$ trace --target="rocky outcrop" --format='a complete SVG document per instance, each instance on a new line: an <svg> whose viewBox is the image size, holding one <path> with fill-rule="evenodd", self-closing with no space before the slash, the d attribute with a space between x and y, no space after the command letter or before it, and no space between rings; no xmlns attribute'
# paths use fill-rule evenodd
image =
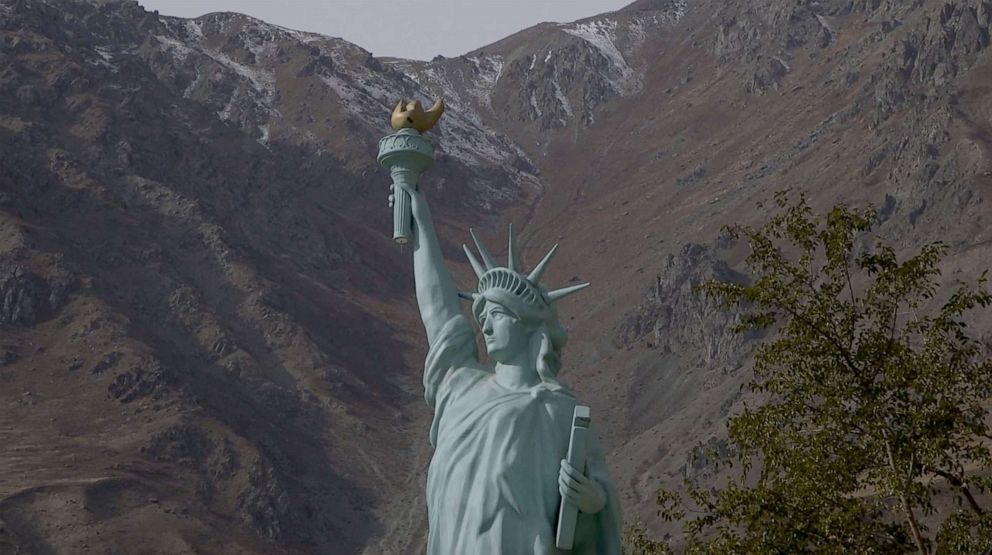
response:
<svg viewBox="0 0 992 555"><path fill-rule="evenodd" d="M213 504L218 493L226 489L238 487L228 482L241 470L240 457L231 440L227 437L216 438L199 425L191 422L182 422L166 429L153 436L142 450L144 455L158 462L176 465L193 470L197 476L195 491L205 503Z"/></svg>
<svg viewBox="0 0 992 555"><path fill-rule="evenodd" d="M876 30L846 47L845 51L861 50L885 39L890 33L898 36L880 74L872 74L872 85L880 113L888 114L911 98L910 84L915 84L931 97L940 93L942 87L973 62L974 54L989 46L989 3L982 1L942 3L922 17L918 17L922 3L880 2L875 0L861 3L841 2L800 3L791 5L771 1L752 3L748 8L724 7L720 13L721 21L714 36L711 50L724 66L741 74L746 91L757 94L776 88L792 64L807 58L814 58L833 43L846 26L856 25L859 18ZM903 27L903 20L920 21L911 30ZM856 74L855 58L849 60L850 66L844 73Z"/></svg>
<svg viewBox="0 0 992 555"><path fill-rule="evenodd" d="M879 119L884 119L920 93L931 100L946 96L949 92L947 84L975 61L975 55L989 45L989 14L992 9L988 3L987 2L943 3L938 9L928 13L912 29L901 29L900 39L892 46L882 72L872 78L875 88L875 97Z"/></svg>
<svg viewBox="0 0 992 555"><path fill-rule="evenodd" d="M614 343L619 348L632 348L635 344L666 353L674 352L701 364L710 365L739 357L745 338L731 329L738 319L739 312L725 309L719 302L696 290L698 286L709 280L737 283L745 283L747 277L731 269L708 248L698 244L685 244L677 254L669 255L657 275L654 287L646 291L642 304L622 319L615 332Z"/></svg>
<svg viewBox="0 0 992 555"><path fill-rule="evenodd" d="M737 453L737 448L724 437L711 437L696 446L691 450L681 470L682 477L688 480L702 481L706 478L712 478L719 469L720 465L731 459Z"/></svg>
<svg viewBox="0 0 992 555"><path fill-rule="evenodd" d="M36 322L43 298L45 294L43 282L20 265L7 263L0 265L0 320L4 323L28 326Z"/></svg>
<svg viewBox="0 0 992 555"><path fill-rule="evenodd" d="M166 387L167 381L165 372L161 365L153 359L144 359L115 376L107 389L109 396L123 404L127 404L142 398L150 396L159 398L166 394Z"/></svg>
<svg viewBox="0 0 992 555"><path fill-rule="evenodd" d="M168 462L193 467L198 467L204 464L213 448L213 444L204 430L195 424L183 423L169 428L155 435L143 450L144 454L159 462Z"/></svg>
<svg viewBox="0 0 992 555"><path fill-rule="evenodd" d="M298 535L299 523L295 522L290 492L281 478L265 458L259 458L251 466L248 476L248 485L238 494L238 511L244 522L262 536L277 541L290 539Z"/></svg>
<svg viewBox="0 0 992 555"><path fill-rule="evenodd" d="M64 303L73 285L73 279L70 273L59 265L58 259L54 259L46 276L39 275L20 262L10 257L2 257L0 261L0 323L22 326L31 326L55 313Z"/></svg>

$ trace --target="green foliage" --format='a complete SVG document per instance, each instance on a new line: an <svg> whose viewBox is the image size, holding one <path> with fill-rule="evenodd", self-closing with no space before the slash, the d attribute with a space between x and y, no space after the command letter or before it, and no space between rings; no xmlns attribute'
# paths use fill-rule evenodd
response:
<svg viewBox="0 0 992 555"><path fill-rule="evenodd" d="M937 536L936 551L937 555L954 555L966 553L973 554L992 554L992 515L982 514L972 511L958 511L945 519Z"/></svg>
<svg viewBox="0 0 992 555"><path fill-rule="evenodd" d="M753 389L757 401L729 420L729 435L744 470L721 489L707 490L690 481L676 504L672 492L663 493L664 517L684 523L687 553L992 553L992 522L975 498L992 484L988 405L992 397L992 364L983 345L968 335L965 314L992 304L984 273L975 287L960 282L951 290L938 288L944 245L933 242L902 261L891 246L879 242L865 247L876 215L872 210L857 211L839 205L824 215L815 215L803 197L794 203L782 192L775 197L776 214L760 227L734 226L728 232L747 241L751 252L747 259L754 281L748 285L712 281L700 286L702 292L745 311L737 331L768 329L774 338L755 348ZM960 509L949 515L938 513L933 503L939 491L950 489ZM652 543L641 535L644 554ZM673 510L678 503L692 511Z"/></svg>
<svg viewBox="0 0 992 555"><path fill-rule="evenodd" d="M642 525L638 524L628 528L625 533L624 540L624 555L671 555L675 552L668 545L662 542L658 542L650 539Z"/></svg>

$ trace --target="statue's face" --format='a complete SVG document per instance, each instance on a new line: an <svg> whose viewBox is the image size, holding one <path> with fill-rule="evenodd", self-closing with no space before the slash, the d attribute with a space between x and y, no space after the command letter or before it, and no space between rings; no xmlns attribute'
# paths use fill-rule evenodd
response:
<svg viewBox="0 0 992 555"><path fill-rule="evenodd" d="M503 363L521 363L520 354L526 354L529 348L530 338L533 331L530 326L521 320L503 305L488 300L481 316L481 324L484 338L488 353L497 361Z"/></svg>

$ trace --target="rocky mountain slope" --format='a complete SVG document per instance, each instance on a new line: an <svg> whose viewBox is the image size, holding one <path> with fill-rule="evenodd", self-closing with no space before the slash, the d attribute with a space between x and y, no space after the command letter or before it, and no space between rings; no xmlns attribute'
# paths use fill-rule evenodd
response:
<svg viewBox="0 0 992 555"><path fill-rule="evenodd" d="M174 535L175 549L263 553L357 551L386 527L383 507L413 479L423 448L414 438L423 414L416 368L422 356L407 257L392 246L385 183L370 156L385 130L386 92L422 97L415 84L357 47L337 40L285 30L236 14L213 14L192 21L160 17L131 2L27 2L0 3L2 30L2 257L3 337L0 520L23 549L75 552L119 538L155 553L157 533ZM492 130L476 129L474 149L439 160L435 176L471 186L451 187L440 203L463 219L486 218L493 208L534 193L538 185L528 161ZM499 152L498 165L483 155Z"/></svg>
<svg viewBox="0 0 992 555"><path fill-rule="evenodd" d="M131 553L405 553L420 550L426 523L422 512L427 416L418 381L423 352L408 256L391 243L385 174L375 166L375 148L395 99L446 97L449 109L435 135L439 158L425 185L459 284L472 284L457 248L470 222L498 245L507 219L522 227L523 259L533 263L551 243L562 242L548 282L593 281L594 289L561 307L571 337L563 374L593 407L629 520L652 520L654 489L708 469L689 453L699 442L720 446L723 422L741 398L751 339L728 334L729 315L690 293L693 284L712 275L738 280L743 247L721 237L721 225L762 219L755 203L788 186L805 190L818 207L842 200L881 207L880 234L906 250L938 237L952 245L946 276L974 275L992 259L988 201L992 179L992 90L988 2L890 1L750 2L641 0L619 11L572 23L539 25L464 56L422 62L378 58L342 40L280 28L239 14L216 13L189 20L161 16L129 1L0 0L0 447L0 546L40 553L108 552L125 543Z"/></svg>
<svg viewBox="0 0 992 555"><path fill-rule="evenodd" d="M754 223L766 216L758 203L789 187L805 191L818 208L839 201L880 208L879 236L907 252L928 241L941 240L950 245L945 278L976 277L991 261L988 196L992 185L992 64L988 48L992 6L987 2L764 2L749 3L641 1L620 11L569 24L543 24L457 59L408 64L406 70L429 89L451 95L467 89L458 76L501 68L486 103L472 103L536 159L547 192L533 205L511 207L510 218L524 221L526 246L562 242L561 280L579 276L603 287L571 312L573 338L569 354L570 376L603 420L629 517L654 523L653 497L658 484L677 485L686 473L706 472L691 452L698 444L722 445L723 422L742 397L740 388L748 378L748 342L727 332L732 317L691 293L692 286L707 278L744 279L734 272L746 250L723 237L719 228L731 222ZM983 316L976 332L987 336L992 318Z"/></svg>

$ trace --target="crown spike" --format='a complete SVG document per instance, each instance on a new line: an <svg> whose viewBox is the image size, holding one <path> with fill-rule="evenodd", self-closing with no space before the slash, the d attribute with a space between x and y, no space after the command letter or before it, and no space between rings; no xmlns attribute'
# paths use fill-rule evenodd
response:
<svg viewBox="0 0 992 555"><path fill-rule="evenodd" d="M555 290L548 293L548 297L551 302L555 302L560 299L566 296L576 292L590 285L590 283L584 283Z"/></svg>
<svg viewBox="0 0 992 555"><path fill-rule="evenodd" d="M497 266L493 258L471 228L470 229L470 234L482 258L487 270L491 270Z"/></svg>
<svg viewBox="0 0 992 555"><path fill-rule="evenodd" d="M479 293L465 292L458 292L458 296L463 299L467 300L474 303L475 298L479 296Z"/></svg>
<svg viewBox="0 0 992 555"><path fill-rule="evenodd" d="M509 224L508 239L508 260L507 267L512 271L517 271L519 266L518 255L516 250L513 232L513 227L512 222Z"/></svg>
<svg viewBox="0 0 992 555"><path fill-rule="evenodd" d="M463 248L468 259L477 277L481 279L485 272L486 271L474 255L467 246L463 244Z"/></svg>
<svg viewBox="0 0 992 555"><path fill-rule="evenodd" d="M555 244L538 264L531 272L528 276L528 280L536 284L538 283L545 271L551 259L558 248L558 244Z"/></svg>

